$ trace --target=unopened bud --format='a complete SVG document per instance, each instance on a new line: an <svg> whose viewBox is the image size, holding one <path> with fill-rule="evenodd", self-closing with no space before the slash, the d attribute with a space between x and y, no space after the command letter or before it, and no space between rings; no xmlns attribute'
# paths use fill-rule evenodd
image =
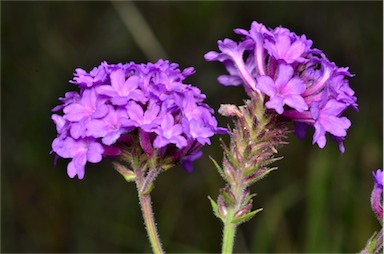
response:
<svg viewBox="0 0 384 254"><path fill-rule="evenodd" d="M229 186L227 185L226 187L220 190L221 194L223 197L226 203L231 205L235 203L236 202L236 198Z"/></svg>
<svg viewBox="0 0 384 254"><path fill-rule="evenodd" d="M130 170L123 165L117 162L112 162L114 166L115 169L124 177L126 181L134 181L136 176L135 177L135 173L131 170Z"/></svg>
<svg viewBox="0 0 384 254"><path fill-rule="evenodd" d="M249 203L249 204L240 209L235 213L234 218L239 218L245 215L251 211L252 207L252 203Z"/></svg>
<svg viewBox="0 0 384 254"><path fill-rule="evenodd" d="M226 204L223 197L221 196L223 195L219 195L218 200L218 211L221 217L224 218L226 217L228 213L228 208L227 210Z"/></svg>
<svg viewBox="0 0 384 254"><path fill-rule="evenodd" d="M235 169L231 163L230 163L226 157L224 157L223 160L223 170L226 177L227 178L229 183L234 182L236 178L236 174Z"/></svg>
<svg viewBox="0 0 384 254"><path fill-rule="evenodd" d="M239 118L243 116L241 112L239 110L237 106L230 104L221 104L219 110L218 109L219 114L220 114L226 117L235 116L239 117Z"/></svg>
<svg viewBox="0 0 384 254"><path fill-rule="evenodd" d="M151 158L153 155L153 149L150 141L149 134L150 133L143 131L141 128L139 132L140 138L140 144L145 153Z"/></svg>
<svg viewBox="0 0 384 254"><path fill-rule="evenodd" d="M244 189L241 195L241 199L240 199L242 204L244 204L244 203L249 196L250 194L250 192L248 188Z"/></svg>

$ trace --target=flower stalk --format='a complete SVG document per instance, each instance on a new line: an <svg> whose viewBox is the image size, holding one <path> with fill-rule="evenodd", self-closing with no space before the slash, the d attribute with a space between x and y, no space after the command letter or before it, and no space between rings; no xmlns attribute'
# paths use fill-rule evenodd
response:
<svg viewBox="0 0 384 254"><path fill-rule="evenodd" d="M152 205L151 200L150 193L153 187L153 182L158 174L160 173L160 169L156 168L157 169L151 169L147 170L146 168L140 168L135 170L136 180L136 184L141 208L146 230L152 247L153 253L158 254L165 253L162 248L160 239L157 230L152 209ZM146 170L148 172L147 177L143 175Z"/></svg>
<svg viewBox="0 0 384 254"><path fill-rule="evenodd" d="M152 152L150 156L144 151L142 147L138 146L139 143L143 143L142 136L131 139L132 145L128 147L124 147L123 152L120 158L122 162L112 162L115 168L124 178L128 182L135 181L144 222L147 233L154 254L161 254L165 253L162 246L158 233L154 217L150 193L153 190L155 178L163 171L159 165L162 161L153 154ZM132 170L128 169L132 167ZM130 166L125 166L126 164Z"/></svg>
<svg viewBox="0 0 384 254"><path fill-rule="evenodd" d="M234 241L236 230L236 225L231 222L233 216L233 212L231 211L229 216L227 216L227 220L224 223L223 236L222 253L233 253L233 249Z"/></svg>
<svg viewBox="0 0 384 254"><path fill-rule="evenodd" d="M282 158L274 156L281 145L286 144L285 140L287 132L287 129L283 119L278 117L274 113L270 114L264 107L263 98L257 94L253 93L250 100L245 101L245 105L240 107L232 105L222 105L219 111L222 115L234 117L234 124L235 128L231 131L231 138L229 147L222 141L222 145L224 152L223 165L221 168L217 162L212 159L220 174L227 183L225 187L221 188L217 203L210 198L213 209L216 216L221 219L224 225L223 234L222 253L232 253L235 235L237 226L249 220L256 214L262 210L262 207L251 212L252 206L252 198L256 195L250 193L249 187L256 182L264 177L276 168L267 167L273 162Z"/></svg>
<svg viewBox="0 0 384 254"><path fill-rule="evenodd" d="M153 253L158 254L160 254L165 253L162 248L160 240L158 235L156 226L152 210L151 202L151 198L149 194L145 194L139 193L139 198L143 216L148 236L152 247Z"/></svg>
<svg viewBox="0 0 384 254"><path fill-rule="evenodd" d="M153 212L150 194L153 188L155 179L161 172L161 168L156 168L152 169L148 167L148 163L143 163L139 166L134 168L133 171L129 169L123 165L117 162L113 162L115 168L128 182L135 181L138 193L139 202L140 204L143 218L148 237L152 247L153 253L158 254L165 253L162 247L160 239L157 230ZM126 154L125 158L128 158L133 155L126 152L124 153Z"/></svg>
<svg viewBox="0 0 384 254"><path fill-rule="evenodd" d="M158 168L152 169L148 169L147 163L140 167L134 169L134 172L128 169L120 163L114 162L115 169L129 182L131 181L135 181L138 193L139 200L146 230L152 247L153 253L157 254L161 254L165 253L162 248L161 242L158 234L154 217L151 200L150 193L153 188L154 183L153 182L158 174L162 171ZM145 176L145 172L148 174Z"/></svg>

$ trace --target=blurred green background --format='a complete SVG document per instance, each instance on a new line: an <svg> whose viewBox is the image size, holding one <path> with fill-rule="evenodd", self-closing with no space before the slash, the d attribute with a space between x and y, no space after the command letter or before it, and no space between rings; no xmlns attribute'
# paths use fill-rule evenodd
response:
<svg viewBox="0 0 384 254"><path fill-rule="evenodd" d="M370 208L369 198L373 185L371 172L383 166L383 2L239 2L215 1L197 2L72 2L1 2L1 100L2 104L1 151L1 252L151 252L143 225L134 184L127 184L113 168L110 161L87 165L85 180L70 179L66 174L66 160L60 160L54 168L54 156L49 154L51 143L56 136L50 110L59 103L57 98L75 87L68 83L75 68L80 67L88 70L105 60L110 63L134 61L138 63L152 61L162 56L180 64L182 69L193 65L198 72L187 81L199 87L207 96L207 101L216 111L221 103L241 104L246 95L240 87L222 88L215 78L225 70L218 62L206 63L202 55L217 48L216 40L226 38L239 39L231 30L239 27L248 29L254 19L272 28L281 25L299 34L305 34L314 41L314 47L322 49L330 60L341 66L349 66L352 73L357 74L349 83L357 93L360 112L350 110L345 113L353 122L345 142L346 152L341 156L335 143L330 141L324 149L311 145L311 136L300 142L293 134L289 138L290 144L279 151L285 158L276 164L280 168L251 189L259 194L254 200L254 208L264 207L264 211L238 229L235 252L359 252L379 225ZM222 157L218 137L213 137L211 146L204 147L204 155L195 165L195 170L191 175L178 166L157 178L153 200L158 229L167 252L220 252L221 222L213 216L207 195L216 198L223 182L210 161L208 154L220 161ZM146 37L147 27L154 33L155 40ZM225 126L229 121L217 115L221 125Z"/></svg>

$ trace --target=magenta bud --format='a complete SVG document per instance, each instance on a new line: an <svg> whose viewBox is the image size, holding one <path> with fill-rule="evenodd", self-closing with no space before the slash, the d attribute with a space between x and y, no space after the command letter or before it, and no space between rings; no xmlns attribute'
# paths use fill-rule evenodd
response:
<svg viewBox="0 0 384 254"><path fill-rule="evenodd" d="M144 131L141 128L139 132L140 140L140 144L145 153L151 158L153 155L153 150L151 142L150 143L149 133Z"/></svg>
<svg viewBox="0 0 384 254"><path fill-rule="evenodd" d="M236 173L234 168L225 156L223 159L223 169L224 173L227 178L229 183L234 182L236 178Z"/></svg>
<svg viewBox="0 0 384 254"><path fill-rule="evenodd" d="M249 204L240 209L235 213L234 218L239 218L245 215L251 211L252 207L252 203L249 203Z"/></svg>
<svg viewBox="0 0 384 254"><path fill-rule="evenodd" d="M228 212L224 199L221 194L220 196L219 194L218 201L218 211L221 217L225 218L227 216Z"/></svg>

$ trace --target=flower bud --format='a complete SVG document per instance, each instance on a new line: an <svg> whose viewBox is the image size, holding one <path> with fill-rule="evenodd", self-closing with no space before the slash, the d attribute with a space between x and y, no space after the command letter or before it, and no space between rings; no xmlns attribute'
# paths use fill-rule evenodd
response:
<svg viewBox="0 0 384 254"><path fill-rule="evenodd" d="M242 217L251 211L252 207L252 202L249 203L249 204L240 209L235 213L234 218L238 218Z"/></svg>
<svg viewBox="0 0 384 254"><path fill-rule="evenodd" d="M218 211L221 217L225 218L227 216L228 212L228 210L226 204L222 195L219 195L218 200Z"/></svg>
<svg viewBox="0 0 384 254"><path fill-rule="evenodd" d="M239 110L237 106L230 104L221 104L219 110L218 109L219 114L220 114L226 117L235 116L239 117L240 119L243 116L241 112Z"/></svg>
<svg viewBox="0 0 384 254"><path fill-rule="evenodd" d="M146 154L151 158L153 155L153 148L150 141L149 134L149 133L144 131L141 129L140 128L139 134L140 140L140 144Z"/></svg>
<svg viewBox="0 0 384 254"><path fill-rule="evenodd" d="M226 203L232 205L235 203L236 203L236 198L231 189L228 185L226 187L220 190L221 194L223 197Z"/></svg>
<svg viewBox="0 0 384 254"><path fill-rule="evenodd" d="M236 174L235 169L231 163L230 163L226 157L224 157L223 160L223 168L224 174L225 174L227 178L229 183L234 182L236 178Z"/></svg>
<svg viewBox="0 0 384 254"><path fill-rule="evenodd" d="M123 165L117 162L112 162L114 166L115 169L124 177L126 181L134 181L136 176L135 177L135 173L127 168Z"/></svg>

